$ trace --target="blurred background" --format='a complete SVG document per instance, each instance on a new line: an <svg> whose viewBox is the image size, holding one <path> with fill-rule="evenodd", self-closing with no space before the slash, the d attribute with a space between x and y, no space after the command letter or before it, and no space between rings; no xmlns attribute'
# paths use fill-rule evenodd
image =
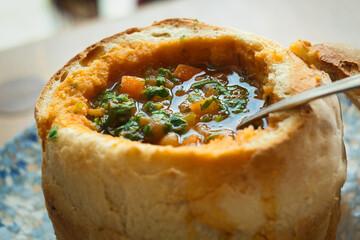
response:
<svg viewBox="0 0 360 240"><path fill-rule="evenodd" d="M0 39L0 51L43 39L49 38L54 35L84 24L94 21L111 19L125 17L131 15L139 7L150 0L14 0L10 1L6 0L0 0L0 28L2 33L4 33Z"/></svg>
<svg viewBox="0 0 360 240"><path fill-rule="evenodd" d="M95 42L131 27L150 26L153 22L167 18L180 17L193 18L216 25L233 27L268 37L286 46L298 39L304 39L312 42L321 41L333 41L346 43L360 48L360 15L358 11L360 7L360 0L305 0L299 1L275 0L98 0L0 0L0 146L10 139L17 133L34 123L33 112L35 101L46 81L72 57L85 48Z"/></svg>

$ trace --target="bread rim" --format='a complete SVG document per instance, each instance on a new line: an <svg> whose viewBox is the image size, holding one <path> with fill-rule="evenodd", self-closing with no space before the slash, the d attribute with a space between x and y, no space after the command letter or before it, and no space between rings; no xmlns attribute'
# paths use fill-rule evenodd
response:
<svg viewBox="0 0 360 240"><path fill-rule="evenodd" d="M189 56L202 59L203 54L215 63L232 61L230 48L240 55L242 65L257 78L265 76L266 94L277 100L330 81L328 75L316 69L309 67L289 50L268 39L233 29L217 27L190 19L168 19L144 28L133 28L98 42L77 55L53 76L44 88L36 104L35 115L43 147L42 185L48 211L58 239L245 239L335 239L339 213L340 189L345 180L346 166L342 136L342 126L338 99L334 96L318 100L294 110L273 114L269 118L269 125L265 130L249 128L240 131L235 140L225 139L213 141L206 145L177 147L146 144L103 135L94 131L85 119L86 109L75 114L68 113L79 99L84 101L105 86L106 79L89 74L94 67L101 76L102 64L113 52L117 61L131 65L156 56L167 57L160 54L163 49L169 51L185 44L197 46ZM84 89L69 89L69 84L74 83L74 79L86 82ZM59 126L57 139L49 140L48 134L51 127ZM210 53L196 52L207 43L211 48ZM258 69L262 74L255 74Z"/></svg>

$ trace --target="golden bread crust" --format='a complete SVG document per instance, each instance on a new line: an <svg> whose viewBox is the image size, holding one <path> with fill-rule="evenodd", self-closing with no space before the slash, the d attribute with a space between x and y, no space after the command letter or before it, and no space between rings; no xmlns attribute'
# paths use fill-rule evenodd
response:
<svg viewBox="0 0 360 240"><path fill-rule="evenodd" d="M335 231L340 211L338 205L340 200L339 191L345 180L346 164L343 151L342 128L338 99L334 96L318 100L294 110L272 114L267 128L255 130L251 127L241 130L234 139L223 138L200 146L162 146L135 142L97 133L86 117L86 108L76 112L73 108L78 101L87 102L101 90L105 88L108 81L125 70L130 72L147 64L207 61L216 64L240 64L259 81L265 77L264 90L275 101L330 81L328 75L308 66L290 51L267 39L232 29L213 26L187 19L171 19L156 23L150 27L131 29L96 43L72 59L49 80L36 104L36 120L43 146L42 184L47 207L58 239L129 239L133 240L148 239L160 240L165 239L238 239L242 240L269 239L303 239L324 240L335 239ZM59 126L57 139L49 141L48 132L55 125ZM69 87L76 83L76 88Z"/></svg>
<svg viewBox="0 0 360 240"><path fill-rule="evenodd" d="M299 41L292 43L291 50L308 64L313 65L317 68L328 73L333 82L335 81L358 74L360 74L360 50L352 46L345 44L333 42L320 42L313 45L307 41L303 41L299 40ZM345 94L356 107L360 110L360 92L359 88L354 90L348 91Z"/></svg>

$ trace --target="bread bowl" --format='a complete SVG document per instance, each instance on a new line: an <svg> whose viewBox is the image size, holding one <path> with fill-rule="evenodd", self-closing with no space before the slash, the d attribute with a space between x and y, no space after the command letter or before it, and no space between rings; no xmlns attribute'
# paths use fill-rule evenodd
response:
<svg viewBox="0 0 360 240"><path fill-rule="evenodd" d="M312 44L306 41L300 40L293 43L290 47L292 51L306 62L311 65L313 65L317 68L328 73L333 82L343 78L355 75L356 74L360 74L360 50L352 46L346 44L333 42L319 42L312 45ZM356 90L349 91L345 93L352 103L360 110L360 89L354 89Z"/></svg>
<svg viewBox="0 0 360 240"><path fill-rule="evenodd" d="M213 139L207 143L176 146L134 141L98 132L93 121L87 117L93 99L115 79L151 65L175 64L206 62L214 66L227 65L237 65L244 69L247 75L260 84L264 99L275 101L329 82L330 78L326 73L311 67L289 50L270 40L234 29L214 26L189 19L168 19L144 28L130 29L96 43L77 55L53 76L44 88L36 104L36 121L43 148L42 185L47 208L58 239L157 239L299 239L336 239L336 228L340 213L340 189L345 180L346 162L342 136L342 125L338 100L336 96L320 99L293 110L271 114L264 129L251 126L237 132L235 136L227 136Z"/></svg>

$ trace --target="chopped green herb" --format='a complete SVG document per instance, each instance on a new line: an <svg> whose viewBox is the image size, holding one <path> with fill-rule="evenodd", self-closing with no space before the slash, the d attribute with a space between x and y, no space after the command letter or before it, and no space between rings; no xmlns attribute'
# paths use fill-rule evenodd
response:
<svg viewBox="0 0 360 240"><path fill-rule="evenodd" d="M200 107L202 111L206 109L210 106L213 101L213 99L208 99L203 103L205 104L200 104Z"/></svg>
<svg viewBox="0 0 360 240"><path fill-rule="evenodd" d="M145 111L152 113L161 109L162 107L163 109L163 105L158 103L154 103L150 101L146 103L146 105L145 103L143 107Z"/></svg>
<svg viewBox="0 0 360 240"><path fill-rule="evenodd" d="M163 86L157 87L159 86L148 86L143 92L143 96L144 94L145 98L149 100L154 97L157 96L164 98L168 97L170 94L168 89Z"/></svg>
<svg viewBox="0 0 360 240"><path fill-rule="evenodd" d="M236 114L241 113L245 111L245 108L241 108L231 111L232 113Z"/></svg>
<svg viewBox="0 0 360 240"><path fill-rule="evenodd" d="M101 125L102 129L110 126L117 122L122 122L126 121L130 118L131 112L131 110L135 108L135 103L133 99L129 100L129 101L117 104L112 105L110 109L106 111L104 117L100 120L102 120Z"/></svg>
<svg viewBox="0 0 360 240"><path fill-rule="evenodd" d="M144 125L143 132L145 137L152 137L153 135L153 133L150 125L149 124L145 126Z"/></svg>
<svg viewBox="0 0 360 240"><path fill-rule="evenodd" d="M214 118L214 119L216 122L220 122L228 117L226 116L219 115Z"/></svg>
<svg viewBox="0 0 360 240"><path fill-rule="evenodd" d="M165 121L163 128L164 133L168 133L172 131L172 126L170 122L169 121Z"/></svg>
<svg viewBox="0 0 360 240"><path fill-rule="evenodd" d="M123 85L119 83L116 85L112 87L114 88L110 89L114 92L118 92L118 91L122 86Z"/></svg>
<svg viewBox="0 0 360 240"><path fill-rule="evenodd" d="M201 122L208 122L212 120L212 117L211 116L207 114L208 115L205 115L201 118L200 119Z"/></svg>
<svg viewBox="0 0 360 240"><path fill-rule="evenodd" d="M49 139L52 140L58 138L58 132L57 134L58 126L59 125L56 125L50 129L49 134Z"/></svg>
<svg viewBox="0 0 360 240"><path fill-rule="evenodd" d="M172 114L169 118L168 120L172 126L172 130L177 133L182 134L184 134L186 131L187 122L184 119L180 118L178 114Z"/></svg>
<svg viewBox="0 0 360 240"><path fill-rule="evenodd" d="M158 76L156 79L158 87L159 86L165 86L166 79L164 78L166 77Z"/></svg>
<svg viewBox="0 0 360 240"><path fill-rule="evenodd" d="M150 101L145 104L144 105L144 110L151 113L152 112L156 110L155 106L153 102Z"/></svg>
<svg viewBox="0 0 360 240"><path fill-rule="evenodd" d="M78 83L72 83L74 84L70 84L71 89L75 88L80 84Z"/></svg>
<svg viewBox="0 0 360 240"><path fill-rule="evenodd" d="M96 125L99 125L99 118L94 118L94 121Z"/></svg>
<svg viewBox="0 0 360 240"><path fill-rule="evenodd" d="M194 19L194 29L196 29L196 23L200 22L197 20L199 19Z"/></svg>
<svg viewBox="0 0 360 240"><path fill-rule="evenodd" d="M139 123L140 119L145 116L142 114L137 114L131 118L130 121L134 121L138 123Z"/></svg>
<svg viewBox="0 0 360 240"><path fill-rule="evenodd" d="M192 94L186 99L190 102L194 102L201 99L203 98L199 95L195 94Z"/></svg>
<svg viewBox="0 0 360 240"><path fill-rule="evenodd" d="M184 39L185 37L185 35L183 35L179 37L181 38L179 39Z"/></svg>
<svg viewBox="0 0 360 240"><path fill-rule="evenodd" d="M143 138L142 134L138 131L140 128L138 124L139 119L143 116L139 114L138 114L133 117L129 119L129 121L125 124L117 128L114 132L114 135L116 135L115 133L118 132L119 137L127 138L128 139L138 141L142 139Z"/></svg>
<svg viewBox="0 0 360 240"><path fill-rule="evenodd" d="M230 92L223 86L219 83L217 86L218 91L219 90L218 94L221 94L222 93L226 96L231 96Z"/></svg>
<svg viewBox="0 0 360 240"><path fill-rule="evenodd" d="M178 83L179 81L180 80L173 76L173 75L171 71L167 69L161 68L159 68L158 71L158 76L166 78L166 74L168 78L174 83Z"/></svg>
<svg viewBox="0 0 360 240"><path fill-rule="evenodd" d="M98 100L103 101L109 100L115 97L116 97L116 93L115 92L103 91L101 92L100 93L98 99Z"/></svg>
<svg viewBox="0 0 360 240"><path fill-rule="evenodd" d="M245 104L246 104L246 100L245 99L235 98L234 99L226 101L224 102L231 108L239 108L239 106L242 107L247 107L245 106L241 106Z"/></svg>
<svg viewBox="0 0 360 240"><path fill-rule="evenodd" d="M123 134L119 136L119 137L128 139L134 141L140 141L144 138L143 137L139 132L131 133L124 132Z"/></svg>
<svg viewBox="0 0 360 240"><path fill-rule="evenodd" d="M216 133L212 133L209 137L208 136L204 142L207 143L211 140L218 135L220 134L218 133L214 132Z"/></svg>
<svg viewBox="0 0 360 240"><path fill-rule="evenodd" d="M158 111L154 112L152 116L150 117L154 119L165 120L168 118L168 114L163 110Z"/></svg>
<svg viewBox="0 0 360 240"><path fill-rule="evenodd" d="M219 106L221 110L226 110L226 109L225 105L221 103L221 102L218 98L214 97L211 98L219 105Z"/></svg>
<svg viewBox="0 0 360 240"><path fill-rule="evenodd" d="M116 103L120 103L129 101L129 99L127 95L125 94L121 94L117 96L112 99L112 101Z"/></svg>
<svg viewBox="0 0 360 240"><path fill-rule="evenodd" d="M207 81L202 81L198 83L193 84L191 87L192 88L201 88L208 84L218 84L216 85L221 84L217 81L211 80L205 80Z"/></svg>
<svg viewBox="0 0 360 240"><path fill-rule="evenodd" d="M233 98L235 99L227 100L225 102L226 104L230 109L232 113L236 114L244 112L245 108L246 110L247 101L245 99L239 98Z"/></svg>

